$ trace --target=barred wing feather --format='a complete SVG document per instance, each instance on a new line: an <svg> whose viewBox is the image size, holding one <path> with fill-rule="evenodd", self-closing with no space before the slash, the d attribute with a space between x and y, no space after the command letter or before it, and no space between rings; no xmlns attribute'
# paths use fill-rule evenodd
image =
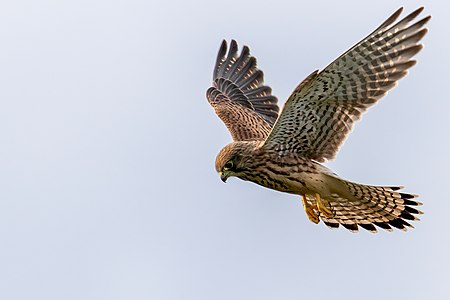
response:
<svg viewBox="0 0 450 300"><path fill-rule="evenodd" d="M256 59L250 55L248 47L244 46L239 57L237 54L237 43L232 39L227 56L227 44L225 40L220 47L213 75L213 86L207 90L207 99L214 109L216 113L226 125L235 141L256 140L264 140L267 136L278 115L279 108L277 104L277 98L271 94L271 88L264 85L263 76L263 72L256 67Z"/></svg>
<svg viewBox="0 0 450 300"><path fill-rule="evenodd" d="M430 18L426 17L411 25L410 24L420 13L424 8L419 8L398 22L392 25L403 11L401 7L373 32L342 55L320 72L314 72L297 87L287 101L277 121L273 127L263 146L269 149L298 153L305 157L321 162L334 158L340 147L351 130L355 121L359 120L362 114L395 86L397 81L407 74L407 70L416 63L410 59L422 49L420 41L428 30L423 28Z"/></svg>

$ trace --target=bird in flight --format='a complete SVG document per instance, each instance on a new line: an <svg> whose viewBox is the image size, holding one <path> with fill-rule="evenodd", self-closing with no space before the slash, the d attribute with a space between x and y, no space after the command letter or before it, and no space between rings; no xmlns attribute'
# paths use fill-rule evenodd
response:
<svg viewBox="0 0 450 300"><path fill-rule="evenodd" d="M403 9L399 9L371 33L335 60L321 71L315 70L297 86L279 113L278 99L271 94L271 88L263 83L263 72L257 68L255 57L251 56L248 47L244 45L239 56L237 43L232 39L229 50L225 39L220 47L213 73L213 84L207 91L207 99L232 135L233 142L225 146L217 155L215 167L223 182L232 176L272 189L301 196L304 209L308 218L316 224L321 220L332 229L342 226L353 232L358 232L358 226L372 232L377 232L376 226L389 231L394 227L406 231L407 227L413 227L408 221L419 220L416 215L423 213L414 207L422 204L415 200L416 195L400 192L401 186L375 186L360 184L344 180L324 166L322 162L333 159L355 123L368 108L378 102L408 71L417 62L411 58L423 48L420 42L427 32L425 26L431 16L414 21L422 11L422 7L396 22Z"/></svg>

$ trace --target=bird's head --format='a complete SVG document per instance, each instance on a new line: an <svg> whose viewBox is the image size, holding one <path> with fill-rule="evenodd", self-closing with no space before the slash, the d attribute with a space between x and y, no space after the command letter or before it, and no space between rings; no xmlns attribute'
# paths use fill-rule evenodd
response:
<svg viewBox="0 0 450 300"><path fill-rule="evenodd" d="M249 170L250 163L252 159L254 151L259 143L258 142L239 141L241 142L234 142L224 147L219 153L216 158L215 166L218 173L222 181L225 183L228 178L232 176L235 176L245 180L245 172Z"/></svg>

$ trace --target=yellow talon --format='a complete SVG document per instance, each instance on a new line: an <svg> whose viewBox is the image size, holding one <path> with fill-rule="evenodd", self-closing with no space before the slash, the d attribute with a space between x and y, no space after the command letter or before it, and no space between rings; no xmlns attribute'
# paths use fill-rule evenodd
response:
<svg viewBox="0 0 450 300"><path fill-rule="evenodd" d="M320 195L317 192L315 195L316 198L317 208L320 212L322 214L327 218L333 218L334 216L333 212L328 208L326 207L328 203L328 207L329 206L329 202L324 199L321 199Z"/></svg>
<svg viewBox="0 0 450 300"><path fill-rule="evenodd" d="M302 195L302 203L306 214L311 222L318 224L320 221L318 214L314 211L313 206L314 205L311 205L307 202L306 197L305 195Z"/></svg>

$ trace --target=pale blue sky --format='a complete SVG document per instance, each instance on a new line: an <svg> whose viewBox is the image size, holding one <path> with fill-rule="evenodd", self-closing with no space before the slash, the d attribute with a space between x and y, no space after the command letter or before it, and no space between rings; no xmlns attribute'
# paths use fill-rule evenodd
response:
<svg viewBox="0 0 450 300"><path fill-rule="evenodd" d="M368 299L445 299L450 278L450 236L448 232L450 145L449 59L450 45L448 32L450 7L445 1L248 1L26 1L2 1L0 9L0 299L81 299L221 300ZM419 60L408 76L360 121L335 160L326 165L346 179L369 184L406 185L406 191L420 194L425 214L410 232L350 233L344 229L334 230L307 221L299 197L273 191L233 178L223 185L214 169L215 154L232 139L205 99L218 47L223 38L248 45L281 103L307 74L323 67L371 31L400 6L404 4L407 13L424 4L425 14L433 15Z"/></svg>

